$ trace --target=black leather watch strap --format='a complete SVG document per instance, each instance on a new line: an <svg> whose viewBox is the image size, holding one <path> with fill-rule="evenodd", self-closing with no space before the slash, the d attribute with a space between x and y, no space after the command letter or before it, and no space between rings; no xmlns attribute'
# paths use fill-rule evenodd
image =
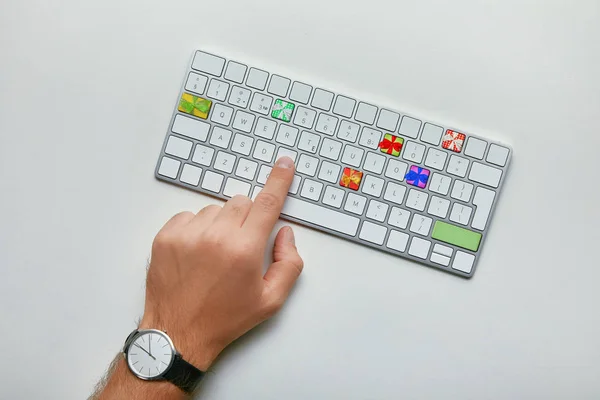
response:
<svg viewBox="0 0 600 400"><path fill-rule="evenodd" d="M163 375L166 380L177 386L186 393L191 394L196 388L204 376L206 374L184 360L181 355L176 353L172 364Z"/></svg>

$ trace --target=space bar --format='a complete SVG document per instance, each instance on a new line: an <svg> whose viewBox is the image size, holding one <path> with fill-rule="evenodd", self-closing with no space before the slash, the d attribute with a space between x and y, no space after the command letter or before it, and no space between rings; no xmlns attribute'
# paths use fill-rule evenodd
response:
<svg viewBox="0 0 600 400"><path fill-rule="evenodd" d="M281 213L283 215L299 219L303 221L339 232L351 236L355 236L357 232L360 220L358 218L351 216L320 206L295 198L288 196Z"/></svg>

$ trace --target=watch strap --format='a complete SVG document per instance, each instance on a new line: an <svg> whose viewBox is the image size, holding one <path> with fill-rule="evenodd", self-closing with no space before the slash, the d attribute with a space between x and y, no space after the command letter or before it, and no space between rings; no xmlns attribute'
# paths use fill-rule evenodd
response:
<svg viewBox="0 0 600 400"><path fill-rule="evenodd" d="M186 393L191 394L196 388L205 375L205 373L184 360L180 354L176 353L173 361L171 365L163 375L166 380L177 386Z"/></svg>

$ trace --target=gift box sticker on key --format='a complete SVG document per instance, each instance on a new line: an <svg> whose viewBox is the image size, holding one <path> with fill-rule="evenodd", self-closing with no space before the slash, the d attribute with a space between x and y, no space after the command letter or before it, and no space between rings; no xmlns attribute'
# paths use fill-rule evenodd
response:
<svg viewBox="0 0 600 400"><path fill-rule="evenodd" d="M183 93L179 103L178 109L179 111L205 119L207 118L212 104L212 101L186 93Z"/></svg>
<svg viewBox="0 0 600 400"><path fill-rule="evenodd" d="M449 150L459 153L461 152L466 136L465 134L461 133L451 130L447 130L447 131L443 138L442 147Z"/></svg>
<svg viewBox="0 0 600 400"><path fill-rule="evenodd" d="M381 152L397 157L400 155L401 150L403 146L404 139L390 134L385 134L384 139L380 142L378 147L380 148Z"/></svg>
<svg viewBox="0 0 600 400"><path fill-rule="evenodd" d="M345 167L342 176L340 180L340 186L348 188L357 191L360 185L362 178L363 174L361 171L355 170L351 168Z"/></svg>
<svg viewBox="0 0 600 400"><path fill-rule="evenodd" d="M430 174L430 170L426 169L413 165L408 172L405 177L407 183L414 186L422 189L426 187Z"/></svg>

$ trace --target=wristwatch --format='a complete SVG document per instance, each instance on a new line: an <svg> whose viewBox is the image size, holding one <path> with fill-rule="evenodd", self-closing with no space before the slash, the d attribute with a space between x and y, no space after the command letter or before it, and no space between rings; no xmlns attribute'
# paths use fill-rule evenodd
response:
<svg viewBox="0 0 600 400"><path fill-rule="evenodd" d="M206 374L184 360L182 356L176 350L170 337L163 331L152 329L136 330L127 337L123 349L123 353L130 371L139 379L151 381L166 380L177 386L186 393L191 394Z"/></svg>

